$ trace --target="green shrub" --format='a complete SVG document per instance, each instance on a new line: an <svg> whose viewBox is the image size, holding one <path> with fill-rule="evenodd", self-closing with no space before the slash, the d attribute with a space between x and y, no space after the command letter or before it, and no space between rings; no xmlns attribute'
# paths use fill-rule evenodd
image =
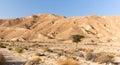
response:
<svg viewBox="0 0 120 65"><path fill-rule="evenodd" d="M23 48L21 47L17 47L16 50L17 53L22 53L23 52Z"/></svg>
<svg viewBox="0 0 120 65"><path fill-rule="evenodd" d="M79 35L75 34L77 35L72 35L72 41L77 43L81 41L82 37L83 38L85 37L81 35Z"/></svg>
<svg viewBox="0 0 120 65"><path fill-rule="evenodd" d="M7 48L5 47L9 45L5 42L0 42L0 47L3 48Z"/></svg>
<svg viewBox="0 0 120 65"><path fill-rule="evenodd" d="M112 55L108 55L110 59L111 58L114 58L116 56Z"/></svg>
<svg viewBox="0 0 120 65"><path fill-rule="evenodd" d="M8 50L12 50L11 46L10 48L9 46Z"/></svg>

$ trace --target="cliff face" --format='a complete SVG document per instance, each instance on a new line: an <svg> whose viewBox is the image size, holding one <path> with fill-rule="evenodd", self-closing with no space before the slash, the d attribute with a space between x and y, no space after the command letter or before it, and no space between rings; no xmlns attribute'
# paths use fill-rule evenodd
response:
<svg viewBox="0 0 120 65"><path fill-rule="evenodd" d="M34 15L23 18L10 19L0 20L0 39L2 40L13 41L17 40L22 41L37 41L41 42L48 41L50 42L56 40L69 40L71 36L71 35L75 34L79 34L83 35L87 38L95 38L109 40L109 39L116 40L120 38L120 16L98 16L94 15L90 16L85 16L75 17L67 18L63 16L54 15L50 14L42 14L40 15Z"/></svg>

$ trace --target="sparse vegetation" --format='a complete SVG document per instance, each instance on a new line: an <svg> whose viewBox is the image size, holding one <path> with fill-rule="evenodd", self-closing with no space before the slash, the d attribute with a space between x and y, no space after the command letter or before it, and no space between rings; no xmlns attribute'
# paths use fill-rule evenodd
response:
<svg viewBox="0 0 120 65"><path fill-rule="evenodd" d="M8 50L12 50L11 46L10 48L9 46Z"/></svg>
<svg viewBox="0 0 120 65"><path fill-rule="evenodd" d="M21 47L17 47L16 50L17 53L22 53L23 52L23 48Z"/></svg>
<svg viewBox="0 0 120 65"><path fill-rule="evenodd" d="M0 42L0 46L1 48L5 48L9 45L5 42Z"/></svg>
<svg viewBox="0 0 120 65"><path fill-rule="evenodd" d="M91 53L95 51L93 49L89 49L83 48L81 51L88 53Z"/></svg>
<svg viewBox="0 0 120 65"><path fill-rule="evenodd" d="M116 56L114 55L110 54L112 55L108 55L110 59L111 58L114 58Z"/></svg>
<svg viewBox="0 0 120 65"><path fill-rule="evenodd" d="M46 47L42 50L45 52L53 52L50 48Z"/></svg>
<svg viewBox="0 0 120 65"><path fill-rule="evenodd" d="M82 38L85 38L83 37L85 36L81 35L75 34L77 35L72 35L72 41L76 43L80 42Z"/></svg>
<svg viewBox="0 0 120 65"><path fill-rule="evenodd" d="M41 62L43 60L39 57L41 56L34 56L30 59L37 62Z"/></svg>
<svg viewBox="0 0 120 65"><path fill-rule="evenodd" d="M66 58L68 59L59 59L58 61L58 65L80 65L79 61L73 60L74 59L70 59Z"/></svg>
<svg viewBox="0 0 120 65"><path fill-rule="evenodd" d="M95 16L97 15L89 16L65 18L62 16L47 14L39 14L37 15L29 16L29 17L10 19L1 19L0 26L0 55L0 65L2 65L5 61L5 59L6 59L7 65L17 65L23 65L24 62L29 61L31 61L24 65L115 65L116 63L120 63L120 47L119 40L120 36L118 27L114 27L117 25L119 26L120 24L118 24L120 20L119 17L115 17L109 16L111 17L101 16ZM111 63L112 64L107 64L107 63ZM4 60L3 55L5 58ZM11 63L9 64L7 64L7 63ZM80 43L79 45L77 44Z"/></svg>
<svg viewBox="0 0 120 65"><path fill-rule="evenodd" d="M87 53L85 57L86 57L86 60L93 60L91 61L96 60L94 59L98 57L94 54L94 53L89 52L91 53Z"/></svg>
<svg viewBox="0 0 120 65"><path fill-rule="evenodd" d="M96 57L95 62L102 63L108 63L112 62L112 58L108 55L104 55L103 53L103 55Z"/></svg>
<svg viewBox="0 0 120 65"><path fill-rule="evenodd" d="M98 53L87 53L86 56L86 60L92 61L100 63L108 63L112 62L112 58L114 58L114 55L108 53L102 52Z"/></svg>

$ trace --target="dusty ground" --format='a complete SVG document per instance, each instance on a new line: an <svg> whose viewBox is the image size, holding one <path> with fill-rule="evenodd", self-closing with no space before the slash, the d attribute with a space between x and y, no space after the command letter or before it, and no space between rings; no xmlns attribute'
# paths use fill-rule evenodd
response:
<svg viewBox="0 0 120 65"><path fill-rule="evenodd" d="M80 63L80 65L82 64L83 65L104 65L106 64L101 64L90 61L86 61L84 58L74 55L77 54L81 53L82 52L78 50L77 52L76 52L72 50L83 49L87 49L91 50L90 49L97 53L97 52L101 52L114 53L118 58L120 55L120 48L119 44L118 46L111 45L109 46L105 44L107 43L102 43L101 46L98 42L98 44L84 44L80 43L76 45L75 43L69 44L64 43L60 44L50 43L26 43L25 45L29 46L28 47L28 49L26 50L24 49L23 53L17 53L17 52L13 50L9 50L6 48L0 48L0 53L1 53L5 56L6 60L6 64L4 65L21 65L25 63L26 61L31 60L29 59L37 53L45 54L45 56L41 56L42 61L40 65L58 65L57 62L58 59L64 56L65 56L65 52L66 54L70 54L68 52L75 54L71 56L76 56L74 57L80 60L78 60ZM110 42L110 44L119 43L117 42ZM46 48L50 49L53 51L46 50ZM57 54L62 53L62 55L60 56ZM109 44L108 42L107 44ZM74 52L71 52L72 51ZM119 59L118 60L119 62Z"/></svg>

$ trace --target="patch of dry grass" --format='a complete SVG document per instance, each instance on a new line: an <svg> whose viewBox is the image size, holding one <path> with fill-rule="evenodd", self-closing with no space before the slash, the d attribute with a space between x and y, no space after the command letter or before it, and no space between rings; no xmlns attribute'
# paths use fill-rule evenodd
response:
<svg viewBox="0 0 120 65"><path fill-rule="evenodd" d="M112 58L114 58L116 56L112 53L100 52L98 53L87 53L85 57L86 57L86 60L92 61L100 63L108 63L112 62Z"/></svg>
<svg viewBox="0 0 120 65"><path fill-rule="evenodd" d="M57 65L80 65L79 61L77 61L72 59L66 58L62 58L64 59L59 59L57 63L59 64Z"/></svg>
<svg viewBox="0 0 120 65"><path fill-rule="evenodd" d="M83 52L88 53L94 52L94 50L92 49L87 49L86 48L82 49Z"/></svg>
<svg viewBox="0 0 120 65"><path fill-rule="evenodd" d="M38 56L34 56L29 59L36 62L41 62L43 60Z"/></svg>
<svg viewBox="0 0 120 65"><path fill-rule="evenodd" d="M100 55L102 56L98 56L95 60L95 62L102 63L108 63L112 61L112 58L107 55Z"/></svg>

